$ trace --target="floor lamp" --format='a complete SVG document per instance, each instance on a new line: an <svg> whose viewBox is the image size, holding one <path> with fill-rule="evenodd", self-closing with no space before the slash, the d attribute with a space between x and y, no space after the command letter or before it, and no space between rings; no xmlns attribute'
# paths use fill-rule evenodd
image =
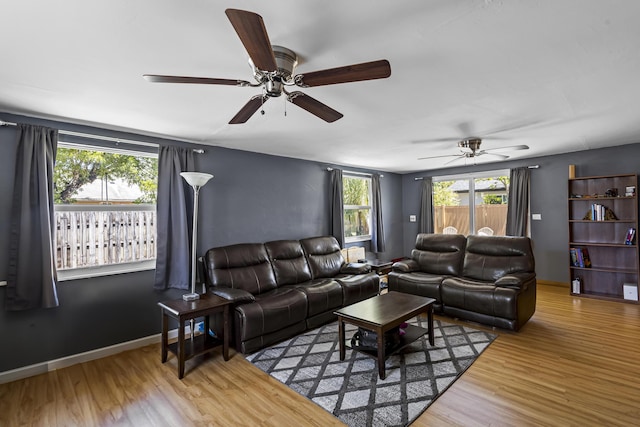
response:
<svg viewBox="0 0 640 427"><path fill-rule="evenodd" d="M180 174L189 185L193 188L194 192L193 225L192 247L191 256L192 260L191 267L191 293L183 295L183 300L188 301L196 300L200 298L200 294L196 290L196 260L197 238L198 201L200 188L206 184L214 176L210 174L197 172L182 172Z"/></svg>

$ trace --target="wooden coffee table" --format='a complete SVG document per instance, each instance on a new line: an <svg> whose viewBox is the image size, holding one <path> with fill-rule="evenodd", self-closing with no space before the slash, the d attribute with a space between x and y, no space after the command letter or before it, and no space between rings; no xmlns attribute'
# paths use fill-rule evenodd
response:
<svg viewBox="0 0 640 427"><path fill-rule="evenodd" d="M334 313L338 318L340 360L344 360L346 347L345 340L345 322L377 333L377 347L376 351L353 349L377 359L379 375L381 379L385 379L386 375L385 368L385 360L391 355L428 333L429 343L434 346L433 313L433 307L434 299L397 292L388 292L340 309ZM385 332L397 327L405 321L426 312L428 317L427 329L412 325L407 326L399 344L385 351Z"/></svg>

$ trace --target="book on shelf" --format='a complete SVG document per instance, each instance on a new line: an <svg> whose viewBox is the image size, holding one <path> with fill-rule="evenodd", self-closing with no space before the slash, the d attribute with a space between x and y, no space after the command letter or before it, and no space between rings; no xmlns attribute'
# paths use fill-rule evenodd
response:
<svg viewBox="0 0 640 427"><path fill-rule="evenodd" d="M574 267L587 268L591 267L591 262L587 248L573 247L575 248L570 248L570 252L571 264Z"/></svg>
<svg viewBox="0 0 640 427"><path fill-rule="evenodd" d="M579 267L576 248L570 248L570 254L571 266L575 267Z"/></svg>
<svg viewBox="0 0 640 427"><path fill-rule="evenodd" d="M591 261L589 255L588 250L585 246L585 248L579 248L579 252L581 259L581 265L579 266L587 268L591 267Z"/></svg>
<svg viewBox="0 0 640 427"><path fill-rule="evenodd" d="M635 228L629 228L626 235L625 240L625 245L633 245L635 244L636 230Z"/></svg>
<svg viewBox="0 0 640 427"><path fill-rule="evenodd" d="M583 219L586 220L599 221L612 220L616 220L617 218L613 211L609 208L601 204L593 203L589 209Z"/></svg>

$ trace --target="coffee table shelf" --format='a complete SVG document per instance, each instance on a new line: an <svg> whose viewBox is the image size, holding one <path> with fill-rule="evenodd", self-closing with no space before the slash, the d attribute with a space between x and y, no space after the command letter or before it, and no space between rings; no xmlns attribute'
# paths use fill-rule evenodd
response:
<svg viewBox="0 0 640 427"><path fill-rule="evenodd" d="M400 337L400 342L395 346L385 351L384 354L385 359L398 352L429 332L429 329L424 328L413 325L408 325L405 329L405 334ZM378 353L377 349L372 349L354 348L351 346L347 345L347 347L377 359L378 357Z"/></svg>

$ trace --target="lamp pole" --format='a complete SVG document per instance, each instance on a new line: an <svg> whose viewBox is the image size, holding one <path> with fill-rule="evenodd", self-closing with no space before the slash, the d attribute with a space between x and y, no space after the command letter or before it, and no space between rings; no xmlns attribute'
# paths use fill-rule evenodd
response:
<svg viewBox="0 0 640 427"><path fill-rule="evenodd" d="M196 300L200 298L200 294L196 292L196 261L197 239L198 204L199 198L199 189L206 184L213 176L205 173L191 172L184 172L180 174L190 186L191 185L194 191L193 224L192 246L191 257L191 293L183 295L183 300L188 301Z"/></svg>

